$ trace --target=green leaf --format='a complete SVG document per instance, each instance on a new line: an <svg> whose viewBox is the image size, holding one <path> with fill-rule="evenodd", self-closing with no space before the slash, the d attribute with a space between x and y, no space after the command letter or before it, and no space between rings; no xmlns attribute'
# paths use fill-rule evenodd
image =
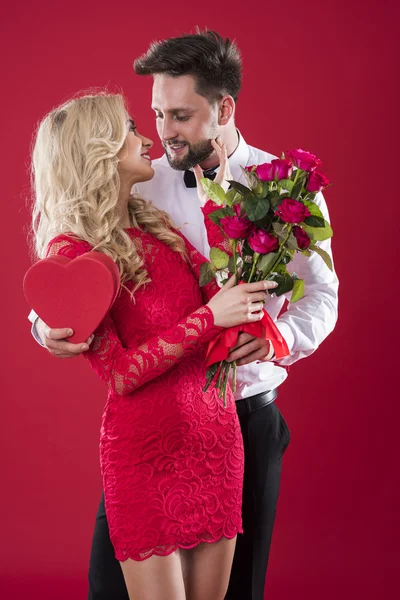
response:
<svg viewBox="0 0 400 600"><path fill-rule="evenodd" d="M290 233L289 237L286 243L286 247L292 250L299 250L299 246L298 245L297 240L293 233Z"/></svg>
<svg viewBox="0 0 400 600"><path fill-rule="evenodd" d="M293 289L290 301L290 303L293 303L301 299L304 295L305 288L304 281L305 280L300 279L296 279L294 282Z"/></svg>
<svg viewBox="0 0 400 600"><path fill-rule="evenodd" d="M255 172L250 172L241 166L240 167L242 172L246 180L249 187L253 190L258 187L262 187L262 185L258 177Z"/></svg>
<svg viewBox="0 0 400 600"><path fill-rule="evenodd" d="M305 224L301 224L304 230L310 238L311 240L316 241L323 241L333 236L333 232L328 222L324 220L324 227L311 227Z"/></svg>
<svg viewBox="0 0 400 600"><path fill-rule="evenodd" d="M289 193L292 191L294 184L295 183L291 180L289 179L282 179L277 182L279 187L283 189L288 191Z"/></svg>
<svg viewBox="0 0 400 600"><path fill-rule="evenodd" d="M228 182L231 186L232 188L238 192L243 196L246 196L251 193L251 190L247 187L240 183L232 180L228 180Z"/></svg>
<svg viewBox="0 0 400 600"><path fill-rule="evenodd" d="M286 268L286 264L282 262L275 267L274 268L274 272L276 272L281 275L285 276L289 276L289 274Z"/></svg>
<svg viewBox="0 0 400 600"><path fill-rule="evenodd" d="M270 230L273 218L273 214L272 211L268 211L268 213L261 219L254 222L255 226L259 228L264 229L269 231Z"/></svg>
<svg viewBox="0 0 400 600"><path fill-rule="evenodd" d="M291 291L294 285L294 282L290 274L285 270L283 274L279 273L272 276L267 279L278 282L278 287L271 291L278 296L280 296Z"/></svg>
<svg viewBox="0 0 400 600"><path fill-rule="evenodd" d="M224 205L226 201L226 197L225 192L222 187L218 184L206 178L202 178L201 181L204 190L209 198L215 203L220 205Z"/></svg>
<svg viewBox="0 0 400 600"><path fill-rule="evenodd" d="M303 186L304 181L306 174L306 172L299 169L294 172L294 174L300 171L298 175L297 180L292 189L290 193L290 198L294 199L298 199L301 193Z"/></svg>
<svg viewBox="0 0 400 600"><path fill-rule="evenodd" d="M224 207L226 208L218 209L210 213L209 213L208 217L211 221L217 225L220 225L219 220L227 216L233 216L234 214L233 210L229 207Z"/></svg>
<svg viewBox="0 0 400 600"><path fill-rule="evenodd" d="M201 288L202 287L206 285L212 281L215 275L215 268L211 263L207 262L201 265L200 270L200 278L199 283Z"/></svg>
<svg viewBox="0 0 400 600"><path fill-rule="evenodd" d="M233 189L232 189L225 193L226 202L227 206L231 207L236 198L237 192Z"/></svg>
<svg viewBox="0 0 400 600"><path fill-rule="evenodd" d="M258 261L256 267L257 269L262 271L263 273L263 278L265 278L269 273L269 271L275 261L277 256L277 252L271 252L269 253L261 256Z"/></svg>
<svg viewBox="0 0 400 600"><path fill-rule="evenodd" d="M262 184L262 194L260 194L260 197L264 198L268 196L267 195L269 191L269 182L261 182Z"/></svg>
<svg viewBox="0 0 400 600"><path fill-rule="evenodd" d="M314 202L310 200L303 200L303 204L308 208L312 216L321 218L322 219L324 218L322 213L318 205Z"/></svg>
<svg viewBox="0 0 400 600"><path fill-rule="evenodd" d="M276 221L272 222L272 227L278 238L281 241L286 238L287 232L287 225Z"/></svg>
<svg viewBox="0 0 400 600"><path fill-rule="evenodd" d="M325 221L323 217L315 216L309 216L304 219L304 223L312 227L324 227L325 225Z"/></svg>
<svg viewBox="0 0 400 600"><path fill-rule="evenodd" d="M272 209L276 209L276 207L280 198L279 192L275 190L268 193L267 198L269 201ZM287 197L287 195L284 196Z"/></svg>
<svg viewBox="0 0 400 600"><path fill-rule="evenodd" d="M256 221L262 219L267 213L270 207L269 202L266 198L257 198L253 195L249 195L245 200L245 211L248 218L252 221Z"/></svg>
<svg viewBox="0 0 400 600"><path fill-rule="evenodd" d="M324 250L318 246L314 245L313 246L309 246L310 250L311 250L317 253L324 261L327 267L332 271L333 271L333 265L332 260L329 254Z"/></svg>
<svg viewBox="0 0 400 600"><path fill-rule="evenodd" d="M223 269L227 267L228 266L229 258L228 254L227 254L223 251L217 248L213 247L210 250L210 259L212 263L216 268L217 269Z"/></svg>

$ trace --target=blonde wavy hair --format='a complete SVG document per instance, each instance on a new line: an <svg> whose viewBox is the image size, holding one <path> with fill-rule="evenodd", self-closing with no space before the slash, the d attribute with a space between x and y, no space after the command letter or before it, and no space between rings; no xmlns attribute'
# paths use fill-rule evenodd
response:
<svg viewBox="0 0 400 600"><path fill-rule="evenodd" d="M87 242L96 250L110 256L119 268L122 284L130 280L134 282L134 290L150 281L143 261L129 235L120 225L119 200L120 180L118 170L119 159L118 155L126 140L128 115L122 95L99 92L74 98L53 110L40 122L37 131L32 156L32 185L34 193L32 224L35 254L40 258L45 257L48 244L57 235L68 234ZM179 253L186 259L186 247L181 237L173 230L174 226L169 214L159 210L138 196L134 195L129 198L128 208L132 227L147 231Z"/></svg>

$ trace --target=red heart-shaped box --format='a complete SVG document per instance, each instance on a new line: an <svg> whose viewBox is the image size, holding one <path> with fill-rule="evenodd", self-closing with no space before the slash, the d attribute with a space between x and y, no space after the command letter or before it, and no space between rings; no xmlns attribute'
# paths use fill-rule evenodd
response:
<svg viewBox="0 0 400 600"><path fill-rule="evenodd" d="M72 327L74 333L68 340L74 343L84 342L94 331L110 309L118 293L120 285L120 277L118 267L111 258L102 253L91 251L71 260L64 256L54 256L43 259L34 264L25 274L23 286L25 296L29 304L46 324L52 328Z"/></svg>

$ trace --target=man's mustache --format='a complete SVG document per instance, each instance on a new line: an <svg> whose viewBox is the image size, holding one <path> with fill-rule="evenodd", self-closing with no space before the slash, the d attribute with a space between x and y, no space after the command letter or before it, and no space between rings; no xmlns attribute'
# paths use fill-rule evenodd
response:
<svg viewBox="0 0 400 600"><path fill-rule="evenodd" d="M183 144L188 145L188 142L183 140L172 140L174 141L164 142L163 141L163 146L166 147L179 144Z"/></svg>

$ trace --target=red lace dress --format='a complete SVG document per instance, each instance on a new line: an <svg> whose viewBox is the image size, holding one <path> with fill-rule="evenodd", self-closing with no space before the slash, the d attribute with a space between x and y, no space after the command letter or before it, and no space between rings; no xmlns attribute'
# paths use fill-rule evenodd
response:
<svg viewBox="0 0 400 600"><path fill-rule="evenodd" d="M95 332L95 338L85 356L98 375L107 383L109 390L101 425L100 454L107 518L117 560L123 561L127 559L142 560L154 555L168 555L179 547L188 549L202 542L215 542L222 537L231 538L242 531L241 520L242 483L244 463L242 438L232 393L228 393L226 409L214 389L202 392L205 381L205 344L219 329L214 326L212 312L205 305L198 282L200 266L205 260L187 241L190 263L153 236L135 229L127 229L143 259L152 282L135 292L133 303L127 290L122 290L109 313ZM87 243L75 241L65 236L59 236L50 242L48 255L61 254L73 258L92 249ZM214 282L207 287L209 298L219 289Z"/></svg>

